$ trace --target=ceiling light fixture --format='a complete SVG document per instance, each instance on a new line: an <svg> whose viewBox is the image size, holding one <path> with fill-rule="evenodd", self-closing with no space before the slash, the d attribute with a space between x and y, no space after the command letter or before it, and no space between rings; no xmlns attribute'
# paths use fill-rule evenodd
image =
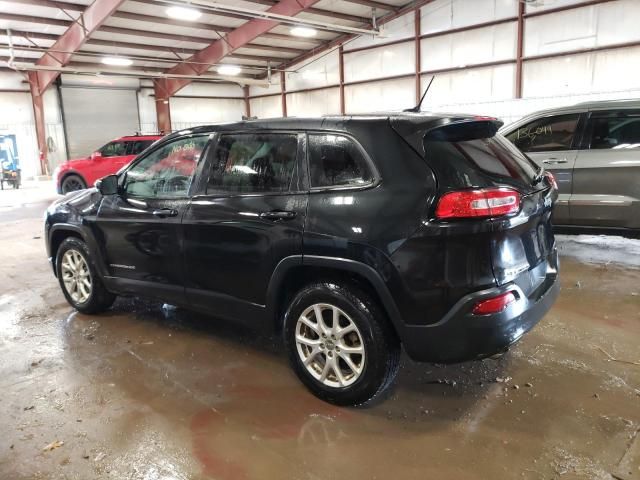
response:
<svg viewBox="0 0 640 480"><path fill-rule="evenodd" d="M102 58L102 63L107 65L114 66L130 66L134 63L131 59L125 57L111 56L107 56Z"/></svg>
<svg viewBox="0 0 640 480"><path fill-rule="evenodd" d="M309 27L299 26L295 26L290 29L290 33L295 36L306 38L315 37L317 33L317 30L313 28Z"/></svg>
<svg viewBox="0 0 640 480"><path fill-rule="evenodd" d="M217 72L221 75L226 75L233 76L237 75L241 73L241 69L239 66L233 65L222 65L217 68Z"/></svg>
<svg viewBox="0 0 640 480"><path fill-rule="evenodd" d="M179 20L186 21L194 21L201 17L202 13L197 9L186 7L175 6L167 8L166 13L169 17Z"/></svg>

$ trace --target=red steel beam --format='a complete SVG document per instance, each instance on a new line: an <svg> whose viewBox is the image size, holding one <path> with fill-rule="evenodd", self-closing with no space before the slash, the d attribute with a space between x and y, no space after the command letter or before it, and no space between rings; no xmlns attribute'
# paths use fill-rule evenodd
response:
<svg viewBox="0 0 640 480"><path fill-rule="evenodd" d="M154 80L154 93L155 99L158 131L168 133L172 130L171 122L170 105L169 106L170 97L164 89L163 85L160 80Z"/></svg>
<svg viewBox="0 0 640 480"><path fill-rule="evenodd" d="M217 40L191 57L187 61L172 68L166 73L192 75L194 71L201 75L210 69L209 65L217 63L223 58L229 55L279 24L276 20L254 19L241 25L221 39ZM319 0L282 0L267 10L268 12L282 15L293 16L307 9ZM168 79L160 81L163 89L169 97L192 81L188 79ZM189 63L190 60L198 63Z"/></svg>
<svg viewBox="0 0 640 480"><path fill-rule="evenodd" d="M42 94L44 91L40 89L37 76L37 72L29 72L27 77L28 79L31 93L36 131L37 143L39 152L40 172L43 175L48 175L46 134L44 113L43 98Z"/></svg>
<svg viewBox="0 0 640 480"><path fill-rule="evenodd" d="M93 32L99 28L109 17L125 0L95 0L81 15L77 21L72 23L68 28L50 48L52 50L71 52L69 53L59 53L55 56L44 54L35 64L39 66L56 67L64 66L69 63L74 52L78 51ZM59 75L59 72L51 71L38 71L36 74L39 92L43 93Z"/></svg>

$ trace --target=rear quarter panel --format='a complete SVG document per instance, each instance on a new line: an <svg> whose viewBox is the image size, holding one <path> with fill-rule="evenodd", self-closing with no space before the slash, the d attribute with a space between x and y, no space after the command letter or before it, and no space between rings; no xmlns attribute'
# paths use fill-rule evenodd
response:
<svg viewBox="0 0 640 480"><path fill-rule="evenodd" d="M435 193L435 177L426 164L385 122L358 120L356 125L347 125L344 132L356 139L368 154L377 169L379 178L374 186L365 188L337 189L327 189L310 192L303 242L305 255L324 256L354 260L372 267L384 281L396 300L403 289L402 281L390 258L419 227L423 212Z"/></svg>

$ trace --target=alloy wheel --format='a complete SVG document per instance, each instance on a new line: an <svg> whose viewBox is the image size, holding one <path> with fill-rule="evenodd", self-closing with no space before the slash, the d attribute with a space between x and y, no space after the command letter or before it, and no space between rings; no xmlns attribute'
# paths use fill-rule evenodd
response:
<svg viewBox="0 0 640 480"><path fill-rule="evenodd" d="M83 255L78 251L74 249L70 249L65 252L62 258L61 267L62 278L66 291L74 302L80 304L85 303L90 297L92 290L92 280L90 271L87 263Z"/></svg>
<svg viewBox="0 0 640 480"><path fill-rule="evenodd" d="M366 354L362 335L353 320L342 310L336 306L324 303L317 303L304 310L297 321L295 332L296 347L300 360L310 375L327 387L341 388L346 387L356 382L364 370Z"/></svg>
<svg viewBox="0 0 640 480"><path fill-rule="evenodd" d="M63 193L68 193L74 191L81 190L85 187L84 186L81 181L73 176L64 180L63 185Z"/></svg>

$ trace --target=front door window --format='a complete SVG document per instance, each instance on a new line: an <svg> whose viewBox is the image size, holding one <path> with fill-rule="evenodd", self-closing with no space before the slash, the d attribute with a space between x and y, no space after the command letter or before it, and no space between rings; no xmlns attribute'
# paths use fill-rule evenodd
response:
<svg viewBox="0 0 640 480"><path fill-rule="evenodd" d="M147 198L171 198L187 196L196 171L196 167L201 157L208 140L208 135L178 139L164 145L149 154L127 171L124 190L128 196Z"/></svg>

